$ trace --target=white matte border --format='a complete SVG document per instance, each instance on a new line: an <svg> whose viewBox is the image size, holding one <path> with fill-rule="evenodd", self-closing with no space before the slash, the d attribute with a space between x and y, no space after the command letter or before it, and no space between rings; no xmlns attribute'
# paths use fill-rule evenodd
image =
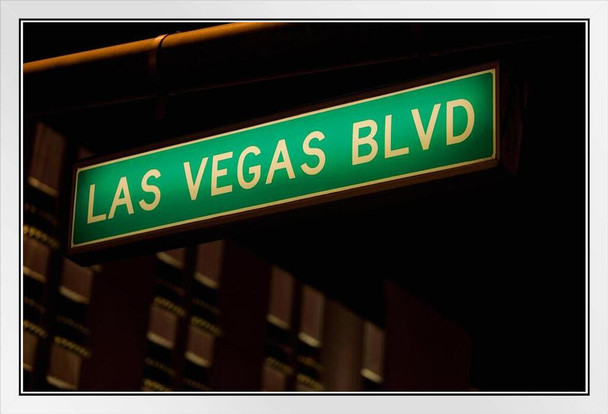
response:
<svg viewBox="0 0 608 414"><path fill-rule="evenodd" d="M40 412L57 413L116 412L144 413L247 412L256 413L303 412L348 412L352 413L397 412L510 413L514 412L573 413L608 413L608 358L607 255L608 213L607 194L608 158L607 97L608 3L579 1L495 2L460 2L454 1L432 2L349 2L345 1L275 2L240 1L188 2L108 2L0 1L0 50L2 54L0 69L0 235L0 368L0 413ZM19 103L18 18L198 18L203 19L338 18L393 18L398 19L435 18L519 18L524 19L571 18L590 18L591 51L590 140L590 205L591 345L591 396L487 396L480 394L468 396L332 396L328 395L274 396L259 394L247 396L169 396L165 395L101 396L56 395L39 397L18 395L19 352L18 343L20 329L17 316L19 307L19 231L19 165Z"/></svg>

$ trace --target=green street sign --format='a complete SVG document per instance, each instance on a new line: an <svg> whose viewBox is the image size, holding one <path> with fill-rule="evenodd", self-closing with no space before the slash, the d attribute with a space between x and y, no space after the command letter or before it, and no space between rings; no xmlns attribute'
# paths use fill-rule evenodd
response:
<svg viewBox="0 0 608 414"><path fill-rule="evenodd" d="M494 166L497 162L497 67L472 72L398 89L376 92L376 96L367 97L253 126L101 162L92 162L76 167L73 197L70 249L74 252L103 243L150 237L219 223L325 201Z"/></svg>

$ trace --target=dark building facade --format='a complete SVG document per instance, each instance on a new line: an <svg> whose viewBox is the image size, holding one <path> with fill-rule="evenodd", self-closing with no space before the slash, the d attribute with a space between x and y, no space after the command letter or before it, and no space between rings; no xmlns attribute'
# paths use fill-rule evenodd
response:
<svg viewBox="0 0 608 414"><path fill-rule="evenodd" d="M302 23L25 23L23 27L24 54L23 231L23 391L584 391L586 384L585 349L585 87L586 25L579 22L344 22ZM497 122L500 158L496 167L298 208L78 255L68 255L71 202L75 163L229 131L359 94L491 63L498 68Z"/></svg>

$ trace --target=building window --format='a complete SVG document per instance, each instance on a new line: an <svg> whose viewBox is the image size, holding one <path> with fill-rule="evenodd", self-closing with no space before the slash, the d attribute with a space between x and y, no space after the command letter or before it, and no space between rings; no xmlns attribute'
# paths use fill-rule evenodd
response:
<svg viewBox="0 0 608 414"><path fill-rule="evenodd" d="M43 243L35 239L25 235L23 241L24 242L23 255L23 271L24 275L43 283L47 281L47 270L51 253L50 247Z"/></svg>
<svg viewBox="0 0 608 414"><path fill-rule="evenodd" d="M24 330L23 335L23 368L25 371L32 372L35 365L36 355L38 344L38 337L34 334L30 332Z"/></svg>
<svg viewBox="0 0 608 414"><path fill-rule="evenodd" d="M222 265L224 246L224 241L218 241L214 242L202 244L197 247L197 258L194 278L201 283L211 288L216 289L219 287Z"/></svg>
<svg viewBox="0 0 608 414"><path fill-rule="evenodd" d="M294 279L289 273L275 266L272 270L270 299L269 310L267 318L270 323L284 330L289 329L291 325L292 305L293 301Z"/></svg>
<svg viewBox="0 0 608 414"><path fill-rule="evenodd" d="M307 285L303 285L301 291L301 302L300 321L298 337L298 342L296 347L297 357L295 390L300 391L320 391L324 389L321 383L321 377L323 368L320 362L320 353L322 345L322 337L325 299L322 293Z"/></svg>
<svg viewBox="0 0 608 414"><path fill-rule="evenodd" d="M291 370L284 364L282 364L275 360L267 357L262 369L262 391L285 391L287 387L287 381L288 377L291 373Z"/></svg>
<svg viewBox="0 0 608 414"><path fill-rule="evenodd" d="M87 304L90 302L93 277L93 271L87 268L80 266L68 259L64 259L61 283L59 290L61 294L76 302Z"/></svg>
<svg viewBox="0 0 608 414"><path fill-rule="evenodd" d="M177 329L178 318L176 314L158 305L153 305L150 309L150 316L147 337L150 341L165 348L170 349L174 348Z"/></svg>
<svg viewBox="0 0 608 414"><path fill-rule="evenodd" d="M74 390L78 389L83 358L88 357L88 351L74 343L59 337L55 337L51 348L48 374L46 378L48 383L54 387L64 390Z"/></svg>
<svg viewBox="0 0 608 414"><path fill-rule="evenodd" d="M365 321L363 328L363 350L361 374L363 378L363 388L370 391L379 389L383 381L384 346L384 333L382 329L369 321Z"/></svg>
<svg viewBox="0 0 608 414"><path fill-rule="evenodd" d="M188 339L186 355L186 359L195 364L207 368L208 368L212 365L213 356L214 336L207 331L191 323L189 327Z"/></svg>
<svg viewBox="0 0 608 414"><path fill-rule="evenodd" d="M322 343L325 298L322 294L310 286L301 284L291 274L280 268L275 266L271 275L266 347L266 357L262 370L262 390L269 391L295 390L300 391L319 391L324 389L321 380L323 368L320 362L320 354Z"/></svg>
<svg viewBox="0 0 608 414"><path fill-rule="evenodd" d="M31 186L53 197L57 197L60 190L60 184L61 172L66 143L65 138L49 127L39 122L36 127L31 164L28 181Z"/></svg>

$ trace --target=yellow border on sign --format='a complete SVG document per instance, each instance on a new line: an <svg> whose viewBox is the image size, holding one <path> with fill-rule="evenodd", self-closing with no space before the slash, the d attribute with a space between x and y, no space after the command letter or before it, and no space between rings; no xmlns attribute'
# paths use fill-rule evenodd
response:
<svg viewBox="0 0 608 414"><path fill-rule="evenodd" d="M460 76L381 95L305 113L277 120L219 134L144 152L84 167L78 168L76 172L75 189L73 202L71 238L70 243L71 248L99 243L186 224L259 209L325 195L397 180L480 163L496 159L496 147L497 143L496 130L496 68L492 68ZM151 154L222 137L279 123L358 104L401 94L446 83L481 75L487 73L492 73L493 101L492 113L493 117L493 152L490 157L418 171L366 182L303 195L228 211L194 218L158 226L76 244L73 243L75 218L75 212L78 189L78 176L81 171Z"/></svg>

